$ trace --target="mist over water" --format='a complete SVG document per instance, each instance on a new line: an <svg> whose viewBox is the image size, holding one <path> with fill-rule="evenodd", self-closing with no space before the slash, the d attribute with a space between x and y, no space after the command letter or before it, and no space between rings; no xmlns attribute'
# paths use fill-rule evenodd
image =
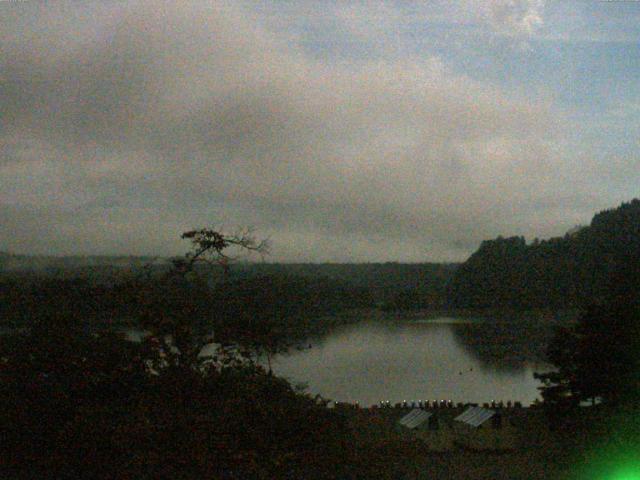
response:
<svg viewBox="0 0 640 480"><path fill-rule="evenodd" d="M527 405L539 397L539 382L533 378L533 372L549 370L548 366L533 354L534 348L525 345L525 339L517 345L509 335L496 335L496 325L445 318L432 321L408 321L397 323L368 321L342 326L311 342L311 347L276 357L273 366L275 373L297 383L307 383L309 392L337 401L357 402L366 406L388 399L392 402L420 400L450 399L454 402L519 401ZM527 339L527 334L518 326L520 338Z"/></svg>

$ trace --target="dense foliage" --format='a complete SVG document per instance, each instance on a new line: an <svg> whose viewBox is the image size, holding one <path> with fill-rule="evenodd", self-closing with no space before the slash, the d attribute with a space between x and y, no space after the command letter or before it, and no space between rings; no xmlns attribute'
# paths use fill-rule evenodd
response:
<svg viewBox="0 0 640 480"><path fill-rule="evenodd" d="M640 200L636 199L615 209L603 211L595 215L590 226L578 229L562 237L526 244L524 237L499 238L483 242L479 249L456 271L449 290L450 301L453 306L468 308L535 308L544 307L555 308L584 307L595 302L602 302L610 293L614 273L640 250Z"/></svg>
<svg viewBox="0 0 640 480"><path fill-rule="evenodd" d="M247 265L233 265L230 270L231 277L243 278L267 275L282 275L303 277L309 279L323 279L350 289L362 299L370 299L372 305L392 309L437 308L444 306L446 299L446 286L459 264L447 264L427 263L405 264L393 262L386 263L336 264L327 263L321 264L272 264L266 263Z"/></svg>
<svg viewBox="0 0 640 480"><path fill-rule="evenodd" d="M240 360L199 371L173 365L151 372L148 366L156 357L145 343L132 343L107 332L86 335L71 322L61 325L59 316L27 334L1 337L0 422L3 428L3 441L0 445L2 478L106 479L121 478L245 479L262 478L347 478L355 460L346 445L349 434L339 414L326 409L323 401L298 393L285 381L266 374L261 368Z"/></svg>
<svg viewBox="0 0 640 480"><path fill-rule="evenodd" d="M209 252L214 261L225 261L227 245L238 239L244 249L255 244L245 237L226 237L214 231L203 230L184 237L194 240L194 250L165 274L131 280L112 288L90 286L82 282L36 283L26 296L34 303L24 331L0 336L0 421L4 440L0 442L1 478L112 479L300 479L392 478L385 468L374 468L356 442L343 412L327 409L325 400L299 393L288 382L265 371L245 348L268 349L293 337L288 329L302 318L322 313L328 309L322 295L335 287L329 282L317 291L317 285L299 279L264 277L211 287L192 267ZM135 343L103 326L90 323L92 309L104 315L115 291L147 334Z"/></svg>
<svg viewBox="0 0 640 480"><path fill-rule="evenodd" d="M561 328L549 345L548 354L549 360L557 367L556 371L535 375L543 382L542 395L547 404L561 408L570 408L585 400L600 401L606 404L637 403L640 399L640 300L637 289L640 279L640 251L634 257L630 251L626 261L612 276L613 282L604 301L589 306L574 325Z"/></svg>
<svg viewBox="0 0 640 480"><path fill-rule="evenodd" d="M440 308L446 305L446 287L458 264L438 264L428 263L412 264L390 263L342 264L304 264L244 263L231 263L225 268L215 265L197 265L193 268L212 285L224 282L239 282L263 277L292 278L302 279L311 284L316 283L320 286L329 283L337 288L323 289L328 304L336 305L346 298L343 293L347 291L355 306L379 307L389 309ZM56 285L61 281L81 281L92 288L107 288L112 290L118 301L113 307L120 307L120 316L126 315L127 292L121 288L123 281L151 274L157 278L172 268L170 262L160 260L143 262L141 257L99 257L100 263L92 257L40 257L0 254L0 295L4 294L8 302L3 321L20 321L14 317L28 299L24 287L25 283L39 289L47 280ZM97 290L97 298L106 299ZM338 297L329 297L334 292Z"/></svg>

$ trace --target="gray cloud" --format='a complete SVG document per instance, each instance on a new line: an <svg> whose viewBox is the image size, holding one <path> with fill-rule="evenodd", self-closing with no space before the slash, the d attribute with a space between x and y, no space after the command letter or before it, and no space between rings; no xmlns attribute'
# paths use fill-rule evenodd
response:
<svg viewBox="0 0 640 480"><path fill-rule="evenodd" d="M310 59L287 36L260 26L245 9L226 3L104 3L42 11L36 4L0 4L0 54L4 88L1 117L0 247L17 251L123 253L177 253L183 246L176 240L183 229L212 224L256 226L259 233L273 237L275 260L359 261L463 259L482 239L502 234L552 235L575 223L555 210L551 217L532 205L561 196L573 167L562 162L557 152L563 116L549 100L505 92L452 72L436 57L335 64ZM572 196L586 199L584 215L594 206L585 188L574 186ZM532 10L518 13L523 28L532 23ZM497 11L508 21L515 16Z"/></svg>
<svg viewBox="0 0 640 480"><path fill-rule="evenodd" d="M545 4L545 0L490 0L482 2L485 10L486 19L493 27L499 31L511 34L531 34L544 23L543 18L543 13Z"/></svg>

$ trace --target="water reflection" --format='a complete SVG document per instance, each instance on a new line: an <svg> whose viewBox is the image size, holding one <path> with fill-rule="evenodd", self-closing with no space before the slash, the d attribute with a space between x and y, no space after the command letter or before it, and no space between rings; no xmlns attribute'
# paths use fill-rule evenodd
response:
<svg viewBox="0 0 640 480"><path fill-rule="evenodd" d="M554 333L554 326L548 323L524 321L520 322L487 320L481 323L471 323L451 325L455 340L468 353L477 359L481 368L491 370L500 371L517 372L527 368L531 364L540 364L545 362L545 350Z"/></svg>
<svg viewBox="0 0 640 480"><path fill-rule="evenodd" d="M358 401L362 404L373 404L383 400L451 399L458 401L518 400L528 404L538 397L538 383L533 377L533 372L546 368L541 363L538 349L528 345L527 337L539 340L544 336L539 332L518 334L517 328L485 322L440 321L366 322L341 326L326 334L312 339L312 348L300 351L294 350L288 354L277 357L274 363L274 372L289 378L294 382L306 382L310 391L338 401Z"/></svg>

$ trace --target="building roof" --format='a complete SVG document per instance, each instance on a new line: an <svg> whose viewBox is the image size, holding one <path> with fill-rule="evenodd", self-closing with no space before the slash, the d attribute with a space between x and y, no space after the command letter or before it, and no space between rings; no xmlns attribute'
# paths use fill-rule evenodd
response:
<svg viewBox="0 0 640 480"><path fill-rule="evenodd" d="M428 420L432 413L419 409L413 409L412 411L403 417L399 420L399 424L411 429L414 429L421 425Z"/></svg>
<svg viewBox="0 0 640 480"><path fill-rule="evenodd" d="M459 421L474 427L478 427L487 420L494 416L496 412L493 410L487 409L480 407L470 407L464 412L453 420Z"/></svg>

